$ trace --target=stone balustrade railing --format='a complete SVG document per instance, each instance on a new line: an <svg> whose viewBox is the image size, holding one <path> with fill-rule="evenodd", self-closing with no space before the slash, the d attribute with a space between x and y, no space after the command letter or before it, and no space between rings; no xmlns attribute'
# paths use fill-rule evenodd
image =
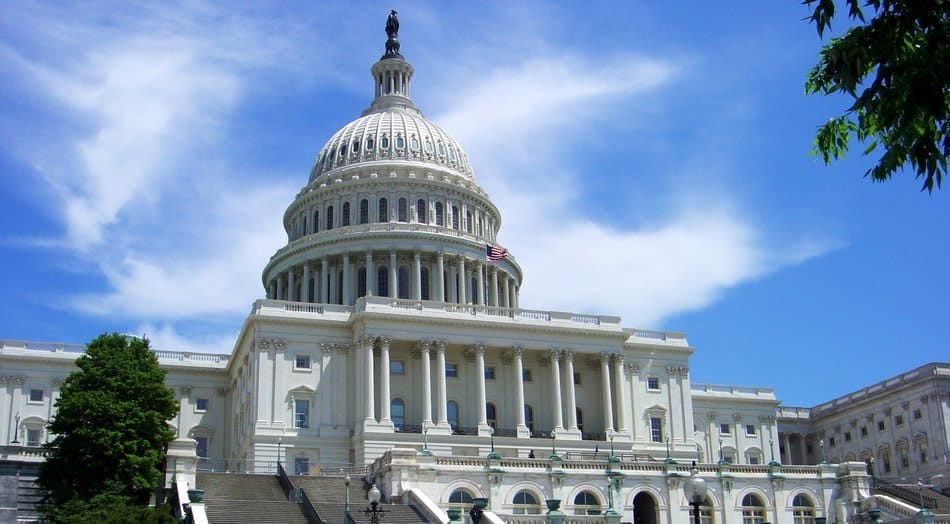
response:
<svg viewBox="0 0 950 524"><path fill-rule="evenodd" d="M22 341L0 340L0 352L9 351L19 351L43 353L66 353L76 355L85 353L86 345ZM182 351L175 351L156 349L151 350L161 362L173 361L182 362L198 362L226 364L231 356L224 354L201 353Z"/></svg>

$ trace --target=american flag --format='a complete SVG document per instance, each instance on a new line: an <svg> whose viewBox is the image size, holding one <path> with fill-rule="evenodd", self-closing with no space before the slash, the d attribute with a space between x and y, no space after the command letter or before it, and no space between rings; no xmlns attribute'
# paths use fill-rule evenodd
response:
<svg viewBox="0 0 950 524"><path fill-rule="evenodd" d="M506 249L486 244L486 257L487 261L497 261L505 259L508 257L508 252Z"/></svg>

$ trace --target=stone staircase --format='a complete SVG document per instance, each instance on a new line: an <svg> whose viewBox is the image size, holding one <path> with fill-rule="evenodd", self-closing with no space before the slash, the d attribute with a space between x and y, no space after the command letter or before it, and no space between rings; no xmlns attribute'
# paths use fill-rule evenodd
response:
<svg viewBox="0 0 950 524"><path fill-rule="evenodd" d="M296 487L303 489L320 517L326 523L342 523L345 508L346 486L343 478L335 477L292 476L291 480ZM381 520L387 523L411 523L416 524L426 522L425 518L409 505L380 503L379 509L386 512L381 516ZM366 488L361 479L352 479L350 487L350 514L354 522L358 524L370 523L370 519L362 510L366 509L369 505Z"/></svg>
<svg viewBox="0 0 950 524"><path fill-rule="evenodd" d="M42 500L42 494L35 483L35 477L20 477L17 480L17 522L22 524L29 523L40 522L40 515L36 508L37 504Z"/></svg>
<svg viewBox="0 0 950 524"><path fill-rule="evenodd" d="M197 488L205 491L204 500L206 511L210 524L233 524L256 523L279 524L309 524L299 504L289 501L284 493L276 476L218 473L198 473L196 480Z"/></svg>

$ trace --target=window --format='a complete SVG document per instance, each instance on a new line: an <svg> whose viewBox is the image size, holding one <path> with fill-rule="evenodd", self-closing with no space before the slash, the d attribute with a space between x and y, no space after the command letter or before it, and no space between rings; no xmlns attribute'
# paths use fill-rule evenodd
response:
<svg viewBox="0 0 950 524"><path fill-rule="evenodd" d="M404 361L400 360L390 360L390 373L393 375L405 375L405 366Z"/></svg>
<svg viewBox="0 0 950 524"><path fill-rule="evenodd" d="M333 219L334 211L333 206L329 206L327 210L326 223L326 229L329 230L333 229L334 225L333 224Z"/></svg>
<svg viewBox="0 0 950 524"><path fill-rule="evenodd" d="M495 428L497 427L497 413L496 406L492 403L486 403L486 415L487 423L490 427Z"/></svg>
<svg viewBox="0 0 950 524"><path fill-rule="evenodd" d="M204 412L208 411L209 407L209 398L197 398L195 405L195 410L199 412Z"/></svg>
<svg viewBox="0 0 950 524"><path fill-rule="evenodd" d="M449 509L457 509L462 510L462 514L465 515L470 510L473 505L473 496L467 491L462 489L458 489L451 494L449 498Z"/></svg>
<svg viewBox="0 0 950 524"><path fill-rule="evenodd" d="M525 424L529 430L534 430L533 408L529 405L525 404L524 409Z"/></svg>
<svg viewBox="0 0 950 524"><path fill-rule="evenodd" d="M373 150L374 146L374 141L373 137L367 137L365 141L365 150L369 151Z"/></svg>
<svg viewBox="0 0 950 524"><path fill-rule="evenodd" d="M196 453L199 458L208 458L209 436L195 436L194 438L197 444L196 447Z"/></svg>
<svg viewBox="0 0 950 524"><path fill-rule="evenodd" d="M359 216L359 224L365 224L369 222L368 200L364 199L360 201Z"/></svg>
<svg viewBox="0 0 950 524"><path fill-rule="evenodd" d="M294 474L300 476L304 476L309 475L310 465L310 461L309 457L294 457Z"/></svg>
<svg viewBox="0 0 950 524"><path fill-rule="evenodd" d="M584 491L575 496L573 503L575 507L575 515L584 515L588 514L588 510L593 510L600 511L600 504L596 496L589 491Z"/></svg>
<svg viewBox="0 0 950 524"><path fill-rule="evenodd" d="M429 272L428 268L423 267L421 270L421 300L430 300L430 281Z"/></svg>
<svg viewBox="0 0 950 524"><path fill-rule="evenodd" d="M351 145L351 149L352 153L357 153L359 150L359 142L358 140L354 140Z"/></svg>
<svg viewBox="0 0 950 524"><path fill-rule="evenodd" d="M391 403L391 419L396 431L403 431L405 424L405 404L403 400L398 398L394 398Z"/></svg>
<svg viewBox="0 0 950 524"><path fill-rule="evenodd" d="M834 448L836 445L836 438L834 437L830 437L829 440L829 447Z"/></svg>
<svg viewBox="0 0 950 524"><path fill-rule="evenodd" d="M389 222L388 202L386 198L380 198L378 202L378 213L377 222Z"/></svg>
<svg viewBox="0 0 950 524"><path fill-rule="evenodd" d="M541 514L541 508L536 497L531 493L525 490L522 490L515 494L512 501L512 513L517 515L530 514Z"/></svg>
<svg viewBox="0 0 950 524"><path fill-rule="evenodd" d="M742 508L743 524L762 524L765 520L765 505L761 498L758 495L750 494L744 497L742 501Z"/></svg>
<svg viewBox="0 0 950 524"><path fill-rule="evenodd" d="M313 232L316 233L319 231L319 211L314 211L313 220Z"/></svg>
<svg viewBox="0 0 950 524"><path fill-rule="evenodd" d="M450 227L456 229L460 229L460 223L459 210L458 206L453 205L451 209L452 216L451 217L451 222Z"/></svg>
<svg viewBox="0 0 950 524"><path fill-rule="evenodd" d="M754 425L748 424L750 425L746 425L745 429L747 437L748 436L756 436L757 432L756 428Z"/></svg>
<svg viewBox="0 0 950 524"><path fill-rule="evenodd" d="M400 222L408 222L408 206L406 198L399 198L397 205L397 220Z"/></svg>
<svg viewBox="0 0 950 524"><path fill-rule="evenodd" d="M915 441L918 451L919 460L921 464L928 463L929 457L927 442L925 437L920 437Z"/></svg>
<svg viewBox="0 0 950 524"><path fill-rule="evenodd" d="M435 202L435 221L437 226L444 226L444 207L442 202Z"/></svg>
<svg viewBox="0 0 950 524"><path fill-rule="evenodd" d="M414 136L412 136L410 140L410 149L416 152L419 148L419 144L420 146L418 139Z"/></svg>
<svg viewBox="0 0 950 524"><path fill-rule="evenodd" d="M397 135L396 139L395 140L395 145L396 149L402 150L405 146L405 142L404 138L400 135Z"/></svg>
<svg viewBox="0 0 950 524"><path fill-rule="evenodd" d="M294 420L294 427L299 428L309 428L309 416L310 404L309 400L301 399L295 399L294 404L295 413Z"/></svg>
<svg viewBox="0 0 950 524"><path fill-rule="evenodd" d="M29 403L42 403L44 399L44 390L40 389L30 389L29 396Z"/></svg>
<svg viewBox="0 0 950 524"><path fill-rule="evenodd" d="M495 367L486 367L485 370L485 379L488 380L495 380L496 376L496 371Z"/></svg>
<svg viewBox="0 0 950 524"><path fill-rule="evenodd" d="M466 221L465 228L466 232L471 233L472 233L473 217L471 212L466 212Z"/></svg>
<svg viewBox="0 0 950 524"><path fill-rule="evenodd" d="M447 402L446 410L447 416L447 420L453 431L457 429L459 425L459 407L456 401L452 400Z"/></svg>
<svg viewBox="0 0 950 524"><path fill-rule="evenodd" d="M445 368L445 373L446 377L453 378L458 378L458 368L457 364L453 363L446 363Z"/></svg>
<svg viewBox="0 0 950 524"><path fill-rule="evenodd" d="M582 384L582 380L581 373L576 371L573 375L573 383L576 385L580 385Z"/></svg>
<svg viewBox="0 0 950 524"><path fill-rule="evenodd" d="M813 503L805 496L800 493L793 498L793 520L794 524L814 524L815 518L815 508Z"/></svg>
<svg viewBox="0 0 950 524"><path fill-rule="evenodd" d="M38 428L26 428L26 446L31 447L36 447L40 446L40 442L42 430Z"/></svg>
<svg viewBox="0 0 950 524"><path fill-rule="evenodd" d="M647 389L653 391L660 391L660 383L658 377L648 377Z"/></svg>
<svg viewBox="0 0 950 524"><path fill-rule="evenodd" d="M398 294L398 298L405 299L409 299L410 285L409 286L410 276L408 267L402 266L398 270L398 286L397 290Z"/></svg>
<svg viewBox="0 0 950 524"><path fill-rule="evenodd" d="M720 426L720 434L725 435L730 435L731 433L731 427L729 424L721 423Z"/></svg>
<svg viewBox="0 0 950 524"><path fill-rule="evenodd" d="M651 442L663 442L662 419L659 417L650 417Z"/></svg>
<svg viewBox="0 0 950 524"><path fill-rule="evenodd" d="M295 369L301 370L299 369L307 370L311 369L311 358L309 354L296 354L294 364Z"/></svg>
<svg viewBox="0 0 950 524"><path fill-rule="evenodd" d="M760 455L756 454L751 454L747 457L748 463L748 464L753 465L757 465L761 463Z"/></svg>
<svg viewBox="0 0 950 524"><path fill-rule="evenodd" d="M894 418L894 422L896 426L900 426L903 425L904 421L903 415L896 415Z"/></svg>
<svg viewBox="0 0 950 524"><path fill-rule="evenodd" d="M433 151L433 145L431 141L427 138L426 137L425 146L424 144L425 150L426 152L431 154Z"/></svg>
<svg viewBox="0 0 950 524"><path fill-rule="evenodd" d="M350 202L344 202L342 206L341 227L348 226L350 225Z"/></svg>
<svg viewBox="0 0 950 524"><path fill-rule="evenodd" d="M885 427L885 423L883 420L878 422L878 430L880 431L884 431L886 426Z"/></svg>
<svg viewBox="0 0 950 524"><path fill-rule="evenodd" d="M381 138L381 144L380 144L382 149L389 149L390 145L390 141L388 136L384 134Z"/></svg>
<svg viewBox="0 0 950 524"><path fill-rule="evenodd" d="M844 434L845 441L848 442L852 441L852 435L850 431Z"/></svg>
<svg viewBox="0 0 950 524"><path fill-rule="evenodd" d="M428 223L427 209L425 200L419 199L416 204L417 222L424 224Z"/></svg>
<svg viewBox="0 0 950 524"><path fill-rule="evenodd" d="M584 426L583 417L583 413L581 409L580 408L576 408L576 418L577 426L578 430L583 432Z"/></svg>
<svg viewBox="0 0 950 524"><path fill-rule="evenodd" d="M378 296L383 296L387 297L390 296L389 287L389 272L387 266L380 266L377 270L376 292Z"/></svg>
<svg viewBox="0 0 950 524"><path fill-rule="evenodd" d="M532 373L530 369L523 369L522 372L522 377L524 382L532 382Z"/></svg>
<svg viewBox="0 0 950 524"><path fill-rule="evenodd" d="M862 426L860 429L860 433L861 437L867 437L868 435L868 430L866 426Z"/></svg>
<svg viewBox="0 0 950 524"><path fill-rule="evenodd" d="M922 417L922 413L920 409L914 409L912 413L913 415L914 420L920 420Z"/></svg>
<svg viewBox="0 0 950 524"><path fill-rule="evenodd" d="M366 296L367 284L367 275L365 267L360 267L357 272L357 296L360 297Z"/></svg>

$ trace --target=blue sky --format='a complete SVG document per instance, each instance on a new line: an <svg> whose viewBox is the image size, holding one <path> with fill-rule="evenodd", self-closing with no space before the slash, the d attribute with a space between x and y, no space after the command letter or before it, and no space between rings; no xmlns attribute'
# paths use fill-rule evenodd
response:
<svg viewBox="0 0 950 524"><path fill-rule="evenodd" d="M146 333L159 348L227 352L253 300L263 295L259 272L285 240L279 217L308 177L309 166L326 139L368 106L373 91L369 68L383 51L385 17L391 7L400 11L402 53L415 66L413 101L465 146L480 182L504 214L500 241L516 255L525 272L522 307L621 315L626 326L685 331L696 350L691 363L693 382L770 386L787 405L812 405L950 354L950 278L941 267L948 255L948 190L928 196L910 174L880 185L862 178L871 161L857 154L828 168L808 155L815 126L845 107L845 99L804 97L803 80L821 45L799 2L586 2L566 3L374 3L92 3L81 7L18 1L0 11L0 191L4 205L0 231L0 338L82 343L103 331Z"/></svg>

